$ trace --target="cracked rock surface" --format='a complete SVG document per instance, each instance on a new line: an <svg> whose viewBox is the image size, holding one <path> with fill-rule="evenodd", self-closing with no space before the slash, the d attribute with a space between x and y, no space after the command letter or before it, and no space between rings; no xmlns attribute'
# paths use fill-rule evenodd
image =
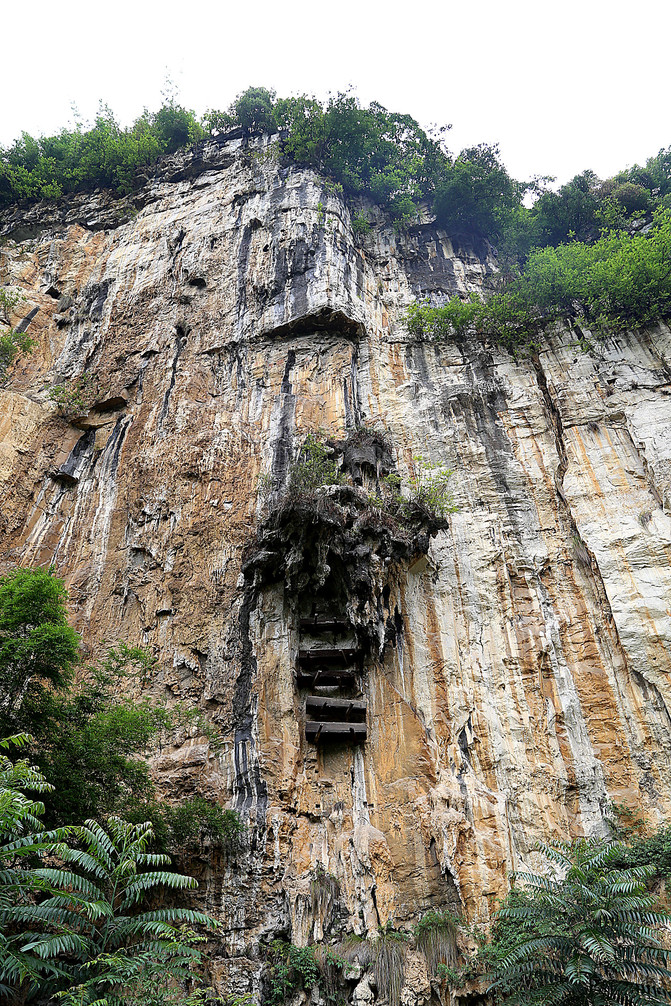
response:
<svg viewBox="0 0 671 1006"><path fill-rule="evenodd" d="M308 886L317 863L338 879L341 898L323 937L370 931L390 920L407 927L427 908L451 905L471 920L487 920L513 869L537 868L537 839L605 833L612 801L641 809L654 824L671 810L671 516L671 333L665 324L603 340L584 353L568 329L549 332L536 359L514 359L502 349L466 339L439 345L410 342L401 317L411 298L477 291L495 266L482 249L459 247L426 222L399 238L372 209L372 233L356 240L347 205L314 172L281 166L260 142L252 150L238 140L167 159L132 200L117 202L104 192L0 220L0 281L24 292L17 317L36 338L35 352L17 362L0 392L0 555L3 571L16 563L54 565L70 591L72 619L91 654L106 640L145 645L159 658L152 692L199 707L214 725L219 745L186 734L153 760L157 785L166 800L197 793L239 810L248 826L245 851L231 861L194 862L203 904L224 923L216 963L219 986L227 992L259 991L262 941L281 934L302 944L324 931L311 909ZM250 590L241 566L260 519L258 476L282 480L304 434L319 429L336 439L360 423L381 423L393 441L399 473L412 474L416 455L452 468L457 510L419 563L396 563L379 598L380 619L395 626L392 644L368 660L361 684L368 710L368 741L361 747L316 748L306 743L294 671L300 628L281 581ZM59 416L48 389L85 374L96 375L101 406L70 421ZM428 1001L428 978L417 962L405 1006ZM379 993L363 974L353 1001L371 1003Z"/></svg>

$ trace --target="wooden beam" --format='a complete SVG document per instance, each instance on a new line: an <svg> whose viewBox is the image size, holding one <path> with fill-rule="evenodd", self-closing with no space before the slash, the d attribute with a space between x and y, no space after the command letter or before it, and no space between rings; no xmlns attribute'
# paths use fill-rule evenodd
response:
<svg viewBox="0 0 671 1006"><path fill-rule="evenodd" d="M315 696L311 695L306 698L306 711L312 716L322 719L327 718L333 720L365 720L367 705L366 700L341 699L328 696Z"/></svg>
<svg viewBox="0 0 671 1006"><path fill-rule="evenodd" d="M298 670L296 680L299 687L307 687L323 685L351 684L356 676L356 672L352 669L329 668L329 669Z"/></svg>
<svg viewBox="0 0 671 1006"><path fill-rule="evenodd" d="M353 630L353 626L347 621L343 619L313 618L304 618L300 620L300 630L317 633L324 632L344 632Z"/></svg>
<svg viewBox="0 0 671 1006"><path fill-rule="evenodd" d="M367 727L365 723L321 722L307 720L305 726L306 738L316 743L320 740L335 740L352 741L358 743L365 741L367 736Z"/></svg>
<svg viewBox="0 0 671 1006"><path fill-rule="evenodd" d="M345 667L354 662L357 656L361 657L361 652L358 648L350 647L339 648L337 647L327 647L329 648L300 649L298 653L298 661L300 666L304 667L319 664L326 666L336 666Z"/></svg>

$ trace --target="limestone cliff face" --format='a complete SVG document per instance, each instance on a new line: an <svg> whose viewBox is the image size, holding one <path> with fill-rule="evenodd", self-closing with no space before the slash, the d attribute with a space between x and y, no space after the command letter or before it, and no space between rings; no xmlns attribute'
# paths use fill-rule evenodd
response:
<svg viewBox="0 0 671 1006"><path fill-rule="evenodd" d="M477 290L495 263L425 224L398 238L379 215L369 235L354 237L349 209L314 172L280 166L261 142L252 150L235 141L168 158L134 199L115 202L102 193L5 219L0 281L20 287L36 350L16 365L0 395L0 527L2 564L54 564L69 588L73 622L92 650L104 639L143 644L160 658L154 689L201 707L222 738L217 753L196 736L154 758L158 784L168 799L197 791L241 811L248 824L247 851L235 862L202 867L204 900L226 928L218 951L222 988L258 989L260 939L282 933L299 943L322 938L324 921L311 903L310 880L318 863L340 880L339 926L363 933L390 919L407 926L430 906L458 905L469 920L486 920L511 870L537 865L533 846L538 838L604 833L611 801L639 806L654 820L671 811L670 649L671 331L665 326L608 340L583 353L571 331L551 332L535 359L516 360L498 348L468 341L431 345L409 341L401 316L412 297ZM382 656L369 656L362 680L369 724L366 744L316 747L305 741L301 696L294 681L299 635L296 612L279 582L253 590L243 569L260 515L258 476L282 477L302 435L318 428L335 437L371 420L382 424L393 441L399 472L411 472L416 454L453 468L458 511L432 541L427 558L390 567L378 619L393 630ZM86 372L99 382L98 407L74 425L58 415L47 391ZM429 1001L425 976L412 1002Z"/></svg>

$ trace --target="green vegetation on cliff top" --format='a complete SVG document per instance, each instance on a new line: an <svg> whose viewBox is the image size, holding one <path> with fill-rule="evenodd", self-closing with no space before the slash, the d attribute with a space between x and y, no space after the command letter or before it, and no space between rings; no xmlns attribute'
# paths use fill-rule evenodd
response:
<svg viewBox="0 0 671 1006"><path fill-rule="evenodd" d="M514 350L535 345L544 326L560 319L569 320L584 340L584 327L592 333L615 332L650 323L671 313L671 210L658 209L649 230L632 234L625 230L607 230L593 243L574 241L568 244L533 250L524 265L498 277L495 290L487 299L473 293L466 301L456 297L437 307L428 302L412 304L407 313L408 330L417 337L438 340L470 332L494 339Z"/></svg>
<svg viewBox="0 0 671 1006"><path fill-rule="evenodd" d="M81 122L52 136L35 138L24 132L10 147L0 148L0 209L19 201L57 198L63 194L104 186L126 194L142 181L136 175L159 158L209 136L225 135L236 129L245 137L266 132L279 135L279 154L286 162L312 166L340 185L346 195L364 195L381 205L401 226L415 222L420 204L429 205L439 224L453 234L492 240L508 252L525 256L531 248L559 244L571 239L591 241L604 229L622 226L662 205L671 208L671 147L604 182L587 170L555 192L547 190L548 178L522 182L511 178L500 159L498 148L484 143L453 156L442 142L449 126L427 133L411 115L391 112L375 101L365 108L351 93L340 93L323 102L307 96L280 98L266 88L249 88L225 111L209 110L201 120L170 98L156 113L144 112L129 128L121 128L108 106L101 104L94 123L86 129ZM537 197L531 209L522 204L528 192Z"/></svg>
<svg viewBox="0 0 671 1006"><path fill-rule="evenodd" d="M104 186L126 195L138 187L158 158L210 136L273 134L277 137L271 152L283 162L313 167L347 198L364 197L381 207L399 230L414 225L426 208L454 240L485 241L497 247L501 269L497 289L489 299L418 305L408 316L409 327L416 336L438 338L468 330L497 339L514 348L533 342L544 322L568 315L593 329L643 324L668 313L671 298L668 249L671 203L671 146L652 157L603 181L585 170L555 192L547 189L548 177L524 182L513 179L502 164L497 146L482 144L451 155L442 141L449 126L428 134L410 115L391 112L374 102L365 108L351 93L340 93L323 102L307 96L280 98L266 88L249 88L225 111L209 110L201 120L170 98L156 113L145 112L128 128L121 127L108 107L102 104L94 124L87 129L80 123L53 136L35 138L25 133L9 147L0 149L0 208ZM363 238L369 228L367 216L354 206L355 232ZM13 342L5 355L18 352Z"/></svg>

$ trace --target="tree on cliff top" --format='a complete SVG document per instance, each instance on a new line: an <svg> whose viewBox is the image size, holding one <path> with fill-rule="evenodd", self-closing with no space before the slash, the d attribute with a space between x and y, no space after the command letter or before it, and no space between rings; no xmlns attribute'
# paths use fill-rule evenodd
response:
<svg viewBox="0 0 671 1006"><path fill-rule="evenodd" d="M508 900L497 914L497 923L517 929L515 944L494 966L492 990L518 1005L553 1004L566 1006L662 1006L671 1002L671 971L667 966L671 953L661 936L664 928L668 934L669 917L657 908L657 899L646 890L645 882L655 870L647 865L629 869L614 869L611 865L623 852L618 844L583 839L571 844L558 842L539 846L553 865L550 876L521 873L515 876L524 886L524 897Z"/></svg>

